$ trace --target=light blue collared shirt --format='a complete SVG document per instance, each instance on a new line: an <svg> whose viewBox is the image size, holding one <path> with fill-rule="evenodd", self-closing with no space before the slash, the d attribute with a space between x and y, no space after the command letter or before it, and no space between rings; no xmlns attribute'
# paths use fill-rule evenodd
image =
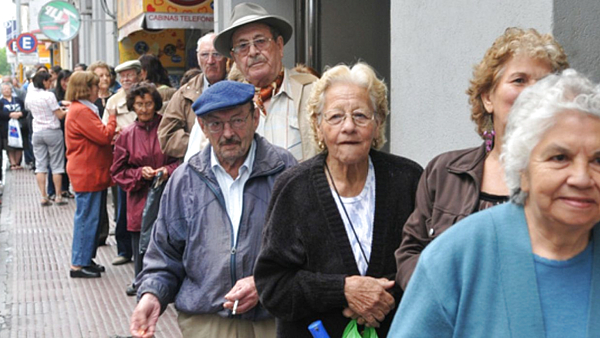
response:
<svg viewBox="0 0 600 338"><path fill-rule="evenodd" d="M251 174L256 152L256 142L253 140L247 156L244 162L239 169L237 178L232 178L221 165L212 147L211 148L211 168L216 177L218 183L223 195L227 211L232 225L233 231L234 247L236 244L243 207L243 197L244 187Z"/></svg>

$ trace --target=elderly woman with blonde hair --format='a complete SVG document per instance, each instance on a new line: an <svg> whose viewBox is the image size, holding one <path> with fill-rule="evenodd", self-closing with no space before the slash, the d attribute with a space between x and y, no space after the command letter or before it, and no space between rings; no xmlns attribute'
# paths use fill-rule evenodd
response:
<svg viewBox="0 0 600 338"><path fill-rule="evenodd" d="M600 332L600 184L600 88L573 70L566 70L560 75L551 75L524 91L515 102L508 119L501 158L511 202L491 208L468 217L454 226L424 250L392 326L389 337L594 337Z"/></svg>
<svg viewBox="0 0 600 338"><path fill-rule="evenodd" d="M475 66L470 86L467 92L471 106L471 118L476 124L478 133L485 141L478 147L453 151L439 155L428 164L420 181L417 195L416 208L405 225L402 243L396 253L398 269L396 280L402 288L406 287L417 263L421 251L430 243L456 222L480 210L508 201L509 190L503 179L504 174L499 159L503 146L503 139L510 108L520 92L548 74L560 71L568 67L567 57L563 49L549 33L543 35L532 29L509 28L497 38L480 63Z"/></svg>
<svg viewBox="0 0 600 338"><path fill-rule="evenodd" d="M255 269L255 281L262 305L277 318L277 333L279 337L311 337L307 327L312 321L321 320L331 337L340 337L352 317L360 323L377 328L378 336L385 337L402 292L393 281L396 270L393 252L401 240L402 226L413 209L416 189L422 168L413 161L378 151L384 144L385 121L388 114L387 89L369 65L359 63L351 67L340 65L327 70L315 84L307 106L315 140L321 150L320 154L288 170L276 181L268 211L262 247Z"/></svg>

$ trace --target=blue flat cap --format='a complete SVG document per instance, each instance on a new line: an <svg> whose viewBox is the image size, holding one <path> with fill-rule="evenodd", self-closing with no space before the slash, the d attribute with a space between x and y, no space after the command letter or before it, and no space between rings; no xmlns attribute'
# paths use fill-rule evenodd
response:
<svg viewBox="0 0 600 338"><path fill-rule="evenodd" d="M197 116L201 116L216 111L223 110L231 108L251 102L255 94L255 89L252 85L234 81L229 81L225 80L216 83L203 92L197 100L193 103L192 108Z"/></svg>

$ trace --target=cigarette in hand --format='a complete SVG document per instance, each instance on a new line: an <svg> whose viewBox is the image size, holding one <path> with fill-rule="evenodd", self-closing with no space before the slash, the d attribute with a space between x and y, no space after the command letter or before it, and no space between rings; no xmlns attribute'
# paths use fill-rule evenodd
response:
<svg viewBox="0 0 600 338"><path fill-rule="evenodd" d="M236 315L237 308L238 306L239 300L235 300L233 307L232 314L235 315Z"/></svg>

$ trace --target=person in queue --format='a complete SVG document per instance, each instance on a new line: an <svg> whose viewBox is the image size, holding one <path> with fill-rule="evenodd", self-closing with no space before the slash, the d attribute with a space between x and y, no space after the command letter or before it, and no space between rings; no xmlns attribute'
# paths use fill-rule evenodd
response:
<svg viewBox="0 0 600 338"><path fill-rule="evenodd" d="M157 56L150 54L143 54L139 59L141 66L140 80L152 83L155 85L161 97L164 108L168 103L176 91L176 89L172 87L168 71L162 64L160 60ZM162 109L157 112L161 115L163 113Z"/></svg>
<svg viewBox="0 0 600 338"><path fill-rule="evenodd" d="M65 99L68 82L72 73L69 69L62 69L58 72L55 81L57 86L49 90L55 94L55 96L62 110L67 112L70 102ZM71 199L75 197L70 191L70 181L67 173L63 172L61 181L62 187L62 197ZM50 200L55 200L56 196L56 191L53 180L48 177L46 187L47 185L47 193ZM64 136L64 127L65 119L60 120L61 130ZM62 155L65 156L65 166L66 164L66 149ZM50 175L51 170L50 168L49 173Z"/></svg>
<svg viewBox="0 0 600 338"><path fill-rule="evenodd" d="M105 108L109 99L115 93L110 90L111 82L111 70L109 65L102 61L96 61L89 66L87 70L92 72L96 74L99 78L99 88L98 99L94 103L98 108L100 117L103 118Z"/></svg>
<svg viewBox="0 0 600 338"><path fill-rule="evenodd" d="M510 108L521 91L550 73L560 71L568 67L567 57L562 47L550 34L540 34L534 29L507 28L502 35L497 38L480 63L475 66L470 86L467 92L471 106L471 119L476 123L478 134L484 139L484 143L479 147L453 151L439 155L428 164L420 181L415 209L404 227L403 241L396 253L398 269L396 280L402 288L406 288L421 252L424 248L453 224L473 213L507 201L509 190L503 179L504 174L499 159L503 146L503 139Z"/></svg>
<svg viewBox="0 0 600 338"><path fill-rule="evenodd" d="M220 81L204 91L193 106L203 131L211 143L173 173L162 196L160 210L144 260L144 267L137 280L139 302L132 315L130 329L134 337L152 337L159 316L170 302L174 302L179 314L178 322L184 337L275 337L275 321L259 303L253 276L254 263L259 252L265 215L274 182L286 169L296 164L296 160L288 151L272 145L255 132L259 122L259 111L253 106L254 87L248 84L229 81Z"/></svg>
<svg viewBox="0 0 600 338"><path fill-rule="evenodd" d="M187 150L192 129L197 119L191 106L205 90L210 86L226 78L226 58L214 49L213 42L216 36L214 33L208 33L201 37L197 42L197 57L202 73L188 81L186 85L182 85L172 97L165 109L163 115L158 131L159 142L163 153L169 156L179 158L183 158ZM202 147L207 143L205 136L200 132L198 142L203 144Z"/></svg>
<svg viewBox="0 0 600 338"><path fill-rule="evenodd" d="M26 114L24 102L16 96L13 95L11 82L3 82L0 84L1 88L0 107L0 127L1 141L3 146L0 150L5 149L9 160L11 170L18 170L22 169L21 165L23 149L12 147L8 145L8 136L9 130L8 126L10 119L15 119L19 121L22 126L25 122ZM22 135L23 145L25 145L26 140Z"/></svg>
<svg viewBox="0 0 600 338"><path fill-rule="evenodd" d="M67 169L75 194L76 210L75 210L70 278L98 278L105 268L93 261L97 247L99 233L98 229L101 221L101 206L106 204L107 188L111 185L110 168L113 158L111 144L115 134L116 124L116 110L108 109L108 123L104 125L99 116L99 111L93 103L97 98L99 78L93 73L86 71L76 71L71 77L65 98L71 102L67 116L65 126L67 150Z"/></svg>
<svg viewBox="0 0 600 338"><path fill-rule="evenodd" d="M61 66L57 65L50 67L49 71L52 80L52 84L51 88L55 88L57 87L59 83L57 80L59 73L63 70Z"/></svg>
<svg viewBox="0 0 600 338"><path fill-rule="evenodd" d="M65 170L64 165L64 142L63 133L60 127L60 120L65 118L66 112L61 109L54 95L49 90L51 83L51 75L46 71L39 71L33 78L33 83L34 87L28 90L25 102L26 109L30 111L33 118L32 125L33 135L32 137L33 149L36 165L35 173L38 187L42 196L40 203L43 206L50 206L51 202L48 197L46 189L46 180L49 167L52 171L52 178L56 188L56 196L55 203L58 205L64 205L68 203L63 199L61 187L62 179L62 174Z"/></svg>
<svg viewBox="0 0 600 338"><path fill-rule="evenodd" d="M402 226L414 208L416 188L423 168L411 160L378 151L385 142L385 123L388 113L387 88L383 81L379 80L371 67L361 62L351 67L339 65L326 71L316 83L308 103L308 111L316 142L321 150L320 154L285 172L276 182L267 216L262 247L255 269L255 280L261 302L277 319L277 337L309 337L308 324L320 319L331 337L340 337L351 318L359 319L357 323L377 327L379 337L385 337L392 320L395 307L401 299L402 291L394 282L396 270L394 251L401 242Z"/></svg>
<svg viewBox="0 0 600 338"><path fill-rule="evenodd" d="M127 192L127 229L131 235L134 263L134 279L142 269L143 257L140 253L139 246L143 212L150 186L157 173L162 172L162 180L167 180L179 164L178 159L166 156L160 150L157 137L157 129L162 117L158 112L162 106L162 99L158 90L154 84L142 82L133 86L127 94L127 104L129 109L135 111L138 117L134 123L123 130L115 143L113 157L113 163L111 167L111 175L116 183ZM134 283L126 288L126 295L135 296L137 289Z"/></svg>
<svg viewBox="0 0 600 338"><path fill-rule="evenodd" d="M514 104L508 119L501 158L511 201L470 216L454 226L424 250L393 323L389 337L594 337L600 332L600 277L600 183L600 88L572 69L568 69L560 74L552 74L522 92Z"/></svg>
<svg viewBox="0 0 600 338"><path fill-rule="evenodd" d="M110 98L114 93L110 88L112 79L111 74L111 67L103 61L97 61L89 65L86 71L90 71L97 75L99 79L98 88L99 86L98 97L94 103L98 109L99 115L102 120L107 103ZM107 204L102 204L100 214L101 219L99 233L99 246L106 245L106 241L109 235L109 222ZM118 203L114 203L117 199L117 197L113 195L113 202L114 214L118 216ZM119 191L115 186L114 191L115 192ZM117 243L122 242L120 239Z"/></svg>
<svg viewBox="0 0 600 338"><path fill-rule="evenodd" d="M215 49L222 54L231 56L247 82L256 87L255 103L260 111L260 122L257 132L273 144L288 150L299 160L305 160L315 155L317 150L312 141L311 130L306 113L306 106L312 87L312 83L318 79L310 74L295 72L283 66L284 46L290 39L293 32L291 24L282 17L271 15L261 6L251 3L241 3L234 7L230 18L231 25L218 34L214 42Z"/></svg>
<svg viewBox="0 0 600 338"><path fill-rule="evenodd" d="M117 126L116 133L119 134L121 130L134 123L137 117L136 113L127 107L127 93L131 87L140 81L141 63L137 60L131 60L118 65L115 70L119 76L122 87L119 91L108 99L106 105L106 109L116 109L117 113ZM116 218L115 237L117 244L117 255L112 262L113 265L122 265L130 262L133 254L130 234L127 230L127 195L125 191L118 186L112 188L113 203L116 207ZM102 118L103 123L107 124L109 116L105 114Z"/></svg>

